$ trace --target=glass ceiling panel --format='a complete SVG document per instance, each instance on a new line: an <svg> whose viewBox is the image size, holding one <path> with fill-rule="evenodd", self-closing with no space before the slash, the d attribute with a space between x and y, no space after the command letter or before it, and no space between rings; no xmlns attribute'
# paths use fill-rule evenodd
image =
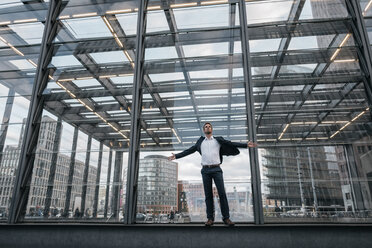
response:
<svg viewBox="0 0 372 248"><path fill-rule="evenodd" d="M310 1L313 17L314 19L327 18L332 18L347 17L348 15L345 5L345 0L326 0L322 1L314 0L308 0L306 1Z"/></svg>
<svg viewBox="0 0 372 248"><path fill-rule="evenodd" d="M17 60L9 60L10 63L14 65L17 69L22 70L26 70L35 69L35 65L31 64L28 60L24 59L21 59Z"/></svg>
<svg viewBox="0 0 372 248"><path fill-rule="evenodd" d="M251 53L259 52L276 51L278 50L280 43L281 39L267 39L263 40L250 40L249 43L249 48ZM241 43L242 42L238 41L236 43L235 41L234 52L235 53L241 53Z"/></svg>
<svg viewBox="0 0 372 248"><path fill-rule="evenodd" d="M196 57L201 56L218 55L227 54L228 52L228 48L229 44L228 42L225 42L221 43L202 44L190 45L184 45L183 48L186 57Z"/></svg>
<svg viewBox="0 0 372 248"><path fill-rule="evenodd" d="M288 50L292 50L309 49L315 49L319 47L318 43L317 38L316 36L311 36L307 37L295 37L291 38L291 40Z"/></svg>
<svg viewBox="0 0 372 248"><path fill-rule="evenodd" d="M103 86L95 79L88 79L84 80L73 80L74 84L79 87L83 87L96 86Z"/></svg>
<svg viewBox="0 0 372 248"><path fill-rule="evenodd" d="M293 2L292 0L276 0L272 1L259 1L247 2L246 5L247 12L248 24L253 24L270 22L279 21L283 21L287 20L292 6Z"/></svg>
<svg viewBox="0 0 372 248"><path fill-rule="evenodd" d="M22 0L2 0L0 3L0 8L5 8L17 6L22 5L24 4L20 1Z"/></svg>
<svg viewBox="0 0 372 248"><path fill-rule="evenodd" d="M95 101L96 102L104 102L109 103L116 102L116 99L114 97L110 96L105 96L107 97L92 97L91 99Z"/></svg>
<svg viewBox="0 0 372 248"><path fill-rule="evenodd" d="M221 27L225 27L229 25L229 9L227 5L222 5L220 6L196 7L174 9L174 13L176 22L179 29L185 29L204 28Z"/></svg>
<svg viewBox="0 0 372 248"><path fill-rule="evenodd" d="M116 17L125 34L128 35L132 35L136 34L137 20L137 13L131 13L127 14L120 14L116 15Z"/></svg>
<svg viewBox="0 0 372 248"><path fill-rule="evenodd" d="M233 77L243 77L244 76L243 73L243 68L234 68L233 71Z"/></svg>
<svg viewBox="0 0 372 248"><path fill-rule="evenodd" d="M70 55L66 55L64 56L56 56L52 58L51 65L55 67L60 67L77 66L82 66L80 62L74 56Z"/></svg>
<svg viewBox="0 0 372 248"><path fill-rule="evenodd" d="M311 5L311 0L306 0L305 4L302 11L299 19L301 20L312 19L313 19L313 17Z"/></svg>
<svg viewBox="0 0 372 248"><path fill-rule="evenodd" d="M171 73L153 74L149 74L149 76L153 82L157 82L173 80L183 80L184 78L184 77L183 73L179 72L171 72Z"/></svg>
<svg viewBox="0 0 372 248"><path fill-rule="evenodd" d="M226 69L220 69L222 70L217 70L199 71L193 71L189 72L191 78L195 79L196 78L214 78L227 77L228 73L228 70Z"/></svg>
<svg viewBox="0 0 372 248"><path fill-rule="evenodd" d="M128 60L124 53L121 51L109 51L111 52L92 53L89 54L95 61L97 64L112 63L117 63L128 62Z"/></svg>
<svg viewBox="0 0 372 248"><path fill-rule="evenodd" d="M251 67L251 72L253 77L254 76L270 74L273 68L272 66L267 66L265 67Z"/></svg>
<svg viewBox="0 0 372 248"><path fill-rule="evenodd" d="M178 58L177 52L175 48L176 47L159 47L157 48L147 48L145 52L145 60L149 60L166 59L171 59Z"/></svg>
<svg viewBox="0 0 372 248"><path fill-rule="evenodd" d="M372 13L371 4L369 0L360 0L359 3L360 1L361 10L362 8L365 17L367 17L372 16Z"/></svg>
<svg viewBox="0 0 372 248"><path fill-rule="evenodd" d="M42 35L44 30L44 25L41 23L37 22L35 23L19 24L13 25L9 25L9 29L10 28L26 42L31 45L34 44L40 44L42 39Z"/></svg>
<svg viewBox="0 0 372 248"><path fill-rule="evenodd" d="M169 28L164 11L149 11L147 17L147 22L146 31L147 33L154 32L165 31L169 31Z"/></svg>
<svg viewBox="0 0 372 248"><path fill-rule="evenodd" d="M121 85L126 85L124 86L132 85L133 83L133 76L131 75L127 75L129 76L117 77L110 77L110 79L118 88Z"/></svg>
<svg viewBox="0 0 372 248"><path fill-rule="evenodd" d="M110 31L105 24L101 17L86 17L88 18L83 18L64 20L62 22L66 27L69 32L77 39L97 38L100 37L110 37L111 35Z"/></svg>
<svg viewBox="0 0 372 248"><path fill-rule="evenodd" d="M303 64L301 65L285 65L281 66L280 74L284 74L301 73L312 73L317 65L318 64Z"/></svg>

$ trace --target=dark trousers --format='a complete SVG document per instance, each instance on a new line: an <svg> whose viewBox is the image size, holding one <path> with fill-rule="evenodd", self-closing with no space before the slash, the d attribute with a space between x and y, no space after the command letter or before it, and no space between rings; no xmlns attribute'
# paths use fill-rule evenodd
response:
<svg viewBox="0 0 372 248"><path fill-rule="evenodd" d="M219 167L207 168L209 167L203 167L201 171L203 182L205 197L206 206L207 218L214 220L214 211L215 213L213 197L212 182L212 178L214 181L219 195L221 212L223 219L229 218L229 208L226 194L224 186L223 175L222 169Z"/></svg>

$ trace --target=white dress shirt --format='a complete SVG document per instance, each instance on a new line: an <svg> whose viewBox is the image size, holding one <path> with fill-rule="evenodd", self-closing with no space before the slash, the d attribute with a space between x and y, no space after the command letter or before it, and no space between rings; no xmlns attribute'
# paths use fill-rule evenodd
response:
<svg viewBox="0 0 372 248"><path fill-rule="evenodd" d="M220 149L220 145L216 139L212 136L208 139L206 136L205 139L202 141L201 146L201 151L202 157L201 164L204 165L210 165L221 164L220 157L220 152L219 154Z"/></svg>

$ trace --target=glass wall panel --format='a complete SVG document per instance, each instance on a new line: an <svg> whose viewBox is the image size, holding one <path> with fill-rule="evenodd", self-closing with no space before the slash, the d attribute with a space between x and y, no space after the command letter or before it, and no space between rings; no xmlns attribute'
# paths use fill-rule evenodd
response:
<svg viewBox="0 0 372 248"><path fill-rule="evenodd" d="M124 198L123 171L127 164L130 127L130 109L132 102L133 74L136 31L137 1L123 1L95 2L81 0L77 1L69 1L57 18L59 29L53 43L53 56L48 66L49 72L49 81L43 93L43 114L40 126L38 145L35 151L35 158L25 219L27 221L47 221L58 222L63 221L82 222L86 221L105 222L116 222L123 221ZM136 18L131 27L122 25L123 20L127 18ZM31 35L28 39L35 40Z"/></svg>
<svg viewBox="0 0 372 248"><path fill-rule="evenodd" d="M39 4L41 3L30 4L29 8L20 1L1 1L0 6L0 124L0 221L6 221L9 215L15 180L23 139L23 135L29 108L30 99L39 55L40 47L44 26L43 22L46 16L48 5L47 3Z"/></svg>
<svg viewBox="0 0 372 248"><path fill-rule="evenodd" d="M267 16L263 10L273 4L268 1L254 1L246 5L248 12L261 13L255 26L249 25L250 42L263 39L260 28L266 30L266 40L280 37L279 45L259 48L255 47L250 54L257 128L257 138L259 145L259 157L262 183L261 188L262 192L264 219L266 223L275 222L367 222L371 220L371 198L368 175L370 171L369 152L371 148L371 117L362 76L363 72L359 64L358 49L352 35L346 27L347 10L343 1L334 0L308 1L276 1L277 12L283 14L281 20L277 19L286 30L276 27L276 33L270 36L270 31L276 23L268 24L266 20Z"/></svg>
<svg viewBox="0 0 372 248"><path fill-rule="evenodd" d="M262 206L265 223L361 223L372 222L372 185L371 98L368 94L369 74L361 57L364 53L356 32L353 18L348 13L345 0L302 0L246 1L249 52L250 82L244 81L239 6L239 1L193 1L178 0L166 1L150 0L147 10L141 106L140 121L141 130L136 223L201 223L207 219L204 189L201 172L201 156L197 153L171 161L168 157L193 146L203 134L203 123L210 122L213 127L213 136L244 144L248 143L246 83L252 84L261 182ZM129 139L132 125L131 114L137 31L139 1L112 0L108 1L70 0L57 17L58 32L49 51L52 57L44 76L49 79L42 93L40 129L33 153L34 158L25 214L25 222L96 222L109 223L122 222L124 217ZM0 221L7 221L23 141L31 97L49 3L45 1L2 0L0 6ZM253 200L251 180L251 167L247 148L240 148L239 156L224 156L222 165L224 186L232 220L238 223L253 222ZM372 37L372 0L359 0L370 44ZM214 182L212 192L215 220L221 222L221 196Z"/></svg>
<svg viewBox="0 0 372 248"><path fill-rule="evenodd" d="M205 198L201 172L201 155L197 152L180 159L169 161L167 157L193 146L203 133L203 123L212 122L214 138L220 136L234 142L247 143L246 104L242 65L240 27L238 21L238 4L228 4L219 2L211 4L194 6L180 1L168 1L161 7L156 5L156 1L149 2L145 47L143 93L141 121L141 133L137 209L136 222L153 223L194 223L207 221ZM222 165L224 185L229 206L231 220L238 222L253 222L251 179L247 148L240 148L240 154L236 156L224 156ZM215 220L221 223L220 197L214 183L213 186L213 200L215 208ZM150 21L155 15L158 19L156 25Z"/></svg>

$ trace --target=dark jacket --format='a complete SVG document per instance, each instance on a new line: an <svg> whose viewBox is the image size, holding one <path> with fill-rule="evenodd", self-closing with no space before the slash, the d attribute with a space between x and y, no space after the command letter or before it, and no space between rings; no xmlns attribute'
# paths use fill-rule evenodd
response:
<svg viewBox="0 0 372 248"><path fill-rule="evenodd" d="M246 148L248 147L247 143L243 143L233 142L226 140L223 137L219 136L218 137L214 137L218 142L220 145L220 160L222 164L223 159L222 155L228 155L226 156L233 155L237 155L241 152L237 149L238 147L242 148ZM176 159L178 159L191 154L197 151L201 154L201 145L205 138L205 137L201 136L196 143L196 144L180 153L176 154L175 155Z"/></svg>

